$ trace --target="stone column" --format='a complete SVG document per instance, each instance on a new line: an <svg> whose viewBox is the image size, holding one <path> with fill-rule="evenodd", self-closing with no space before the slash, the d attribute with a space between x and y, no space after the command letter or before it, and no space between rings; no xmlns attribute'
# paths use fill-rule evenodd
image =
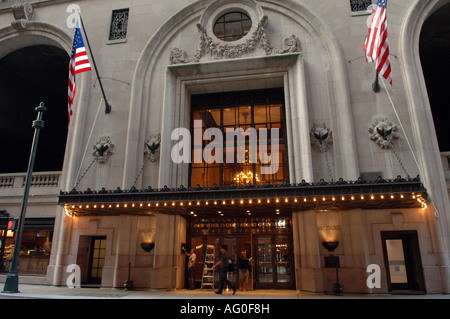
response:
<svg viewBox="0 0 450 319"><path fill-rule="evenodd" d="M156 218L155 249L154 247L154 265L153 272L151 276L151 288L182 288L184 281L184 256L181 251L181 244L186 242L186 220L182 217L178 215L174 215L158 214Z"/></svg>
<svg viewBox="0 0 450 319"><path fill-rule="evenodd" d="M323 291L323 278L320 259L319 241L318 237L316 215L316 211L308 210L310 211L293 212L294 254L296 273L297 289L306 291L321 292Z"/></svg>

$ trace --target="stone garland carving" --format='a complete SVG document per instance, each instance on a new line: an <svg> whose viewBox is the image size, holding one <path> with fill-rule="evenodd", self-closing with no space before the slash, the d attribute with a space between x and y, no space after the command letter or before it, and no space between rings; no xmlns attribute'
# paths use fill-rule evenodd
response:
<svg viewBox="0 0 450 319"><path fill-rule="evenodd" d="M387 117L379 117L374 119L369 128L368 131L370 135L370 139L382 148L387 149L391 148L391 144L393 139L397 139L399 138L397 125L393 124Z"/></svg>
<svg viewBox="0 0 450 319"><path fill-rule="evenodd" d="M30 21L32 17L33 13L33 8L31 4L26 2L24 3L18 3L13 5L12 8L15 21L14 19L11 23L12 27L17 30L22 30L26 29L27 23L27 21Z"/></svg>
<svg viewBox="0 0 450 319"><path fill-rule="evenodd" d="M333 143L332 131L327 127L325 123L321 124L314 123L310 131L311 140L311 144L318 150L322 152L330 145Z"/></svg>
<svg viewBox="0 0 450 319"><path fill-rule="evenodd" d="M94 152L92 153L94 157L96 157L97 161L102 164L106 162L108 159L113 153L114 145L111 141L110 137L108 136L104 136L106 137L101 137L93 146Z"/></svg>
<svg viewBox="0 0 450 319"><path fill-rule="evenodd" d="M178 48L173 49L170 56L170 64L197 63L199 62L201 57L208 54L214 59L227 59L238 58L244 55L252 53L258 48L262 48L266 55L291 53L296 52L300 52L300 40L294 35L288 37L283 40L283 49L276 49L272 47L265 31L265 27L267 26L267 16L264 16L258 24L257 30L247 39L245 43L236 45L224 44L216 42L207 34L206 30L201 24L197 24L197 27L200 33L200 44L195 54L191 59L185 51Z"/></svg>

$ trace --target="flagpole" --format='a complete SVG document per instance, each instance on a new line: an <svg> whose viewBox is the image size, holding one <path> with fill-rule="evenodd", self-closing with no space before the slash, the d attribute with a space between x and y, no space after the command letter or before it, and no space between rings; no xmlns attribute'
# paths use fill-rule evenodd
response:
<svg viewBox="0 0 450 319"><path fill-rule="evenodd" d="M111 106L108 102L104 91L100 76L99 75L97 67L95 61L88 38L87 33L86 33L83 21L81 17L81 14L79 14L79 17L83 31L84 35L85 35L86 43L89 48L90 53L94 68L99 82L101 91L104 99L105 101L105 113L108 114L111 112Z"/></svg>
<svg viewBox="0 0 450 319"><path fill-rule="evenodd" d="M379 71L376 71L376 76L375 80L372 85L372 90L376 93L380 92L379 75Z"/></svg>

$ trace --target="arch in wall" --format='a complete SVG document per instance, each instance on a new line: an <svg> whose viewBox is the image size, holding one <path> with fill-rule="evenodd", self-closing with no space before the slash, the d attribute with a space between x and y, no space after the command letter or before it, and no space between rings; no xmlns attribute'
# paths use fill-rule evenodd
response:
<svg viewBox="0 0 450 319"><path fill-rule="evenodd" d="M51 23L36 21L28 21L26 29L19 32L10 26L0 30L0 59L15 51L32 46L46 46L53 47L66 52L68 57L71 51L73 36L57 26ZM79 110L72 118L67 134L67 140L72 141L67 146L65 150L63 167L67 167L63 172L61 180L61 189L67 189L73 186L73 182L77 173L82 154L82 141L85 129L81 129L84 125L86 114L84 105L88 104L90 77L84 73L79 76L77 83L77 96L74 108ZM62 108L67 109L67 100L65 100ZM47 113L43 119L49 116ZM66 115L63 121L66 121L67 117Z"/></svg>
<svg viewBox="0 0 450 319"><path fill-rule="evenodd" d="M449 3L449 0L416 0L409 8L402 23L400 35L399 58L404 84L415 144L415 151L419 166L421 178L428 192L433 212L429 218L430 225L434 227L432 239L434 248L439 256L442 267L442 285L445 293L450 292L450 254L449 250L450 244L449 232L450 228L450 213L448 193L439 150L433 118L420 59L419 47L421 31L424 23L429 16L441 7Z"/></svg>
<svg viewBox="0 0 450 319"><path fill-rule="evenodd" d="M343 178L356 180L359 175L359 166L357 161L353 125L351 110L346 70L343 54L337 39L329 26L311 10L303 4L289 0L287 1L257 1L263 9L268 9L285 16L294 22L299 24L312 35L323 48L321 57L324 63L327 80L330 88L330 104L340 116L337 124L338 128L335 133L336 140L342 140L336 152L340 158L337 169ZM151 89L153 81L162 81L151 76L158 67L158 60L167 50L176 37L178 32L189 26L195 25L199 21L205 9L215 2L211 0L200 0L184 8L171 17L166 23L159 28L146 45L138 61L132 86L129 121L127 137L125 168L122 188L130 188L139 169L143 162L143 156L134 156L143 153L141 149L146 137L141 135L146 125L146 120L148 116L146 108L150 103ZM167 146L162 135L162 147ZM170 71L166 70L166 78ZM170 135L166 142L170 140Z"/></svg>
<svg viewBox="0 0 450 319"><path fill-rule="evenodd" d="M42 130L35 167L35 171L58 171L62 170L67 132L67 117L59 118L65 114L64 104L58 105L66 102L66 92L62 84L67 77L68 53L70 52L71 40L67 34L54 25L41 22L29 22L27 28L19 32L11 27L0 29L0 66L2 70L2 120L7 122L3 136L7 137L1 146L9 156L2 161L3 173L26 172L33 133L31 122L37 117L34 108L42 102L47 105L48 111L43 118L46 123L47 130Z"/></svg>
<svg viewBox="0 0 450 319"><path fill-rule="evenodd" d="M450 62L448 58L450 55L450 29L447 22L450 17L450 3L439 8L426 19L422 28L419 43L419 47L421 62L432 112L440 151L445 152L450 151L450 140L448 137L447 114L448 102L450 99L450 92L447 88L448 78L447 76L450 72Z"/></svg>

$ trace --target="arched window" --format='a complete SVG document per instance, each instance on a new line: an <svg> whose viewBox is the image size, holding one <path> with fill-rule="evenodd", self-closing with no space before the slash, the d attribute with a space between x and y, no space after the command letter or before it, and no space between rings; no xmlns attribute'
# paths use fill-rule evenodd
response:
<svg viewBox="0 0 450 319"><path fill-rule="evenodd" d="M450 92L448 89L448 74L450 71L450 63L448 57L450 53L450 29L447 22L450 17L450 4L446 4L433 13L424 23L422 29L420 37L420 57L426 84L427 91L431 108L440 150L442 152L446 152L450 151L450 145L448 123L448 102L450 98Z"/></svg>
<svg viewBox="0 0 450 319"><path fill-rule="evenodd" d="M27 170L34 130L31 126L37 115L35 108L43 101L48 110L43 116L45 123L45 128L41 130L34 171L39 172L58 171L62 170L68 129L67 104L67 86L69 57L66 51L58 47L48 45L27 46L0 58L0 148L2 152L0 159L0 173L15 173L26 172Z"/></svg>
<svg viewBox="0 0 450 319"><path fill-rule="evenodd" d="M214 35L219 39L226 41L235 41L245 37L250 30L252 24L251 20L248 15L241 12L230 12L221 16L216 22L214 26Z"/></svg>

